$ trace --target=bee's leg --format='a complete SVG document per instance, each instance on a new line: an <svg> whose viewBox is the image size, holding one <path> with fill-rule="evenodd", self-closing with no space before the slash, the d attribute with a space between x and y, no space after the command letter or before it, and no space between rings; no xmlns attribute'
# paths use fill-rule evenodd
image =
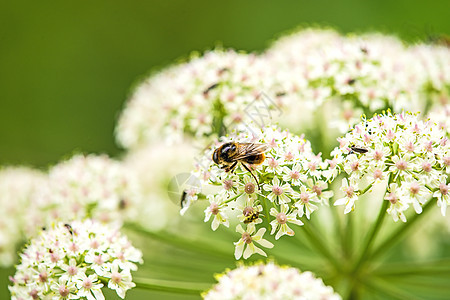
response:
<svg viewBox="0 0 450 300"><path fill-rule="evenodd" d="M261 190L261 188L260 188L258 180L251 170L247 165L242 162L241 163L248 172L250 172L253 177L254 178L259 190Z"/></svg>
<svg viewBox="0 0 450 300"><path fill-rule="evenodd" d="M236 161L230 166L226 166L225 171L226 172L233 172L238 162Z"/></svg>

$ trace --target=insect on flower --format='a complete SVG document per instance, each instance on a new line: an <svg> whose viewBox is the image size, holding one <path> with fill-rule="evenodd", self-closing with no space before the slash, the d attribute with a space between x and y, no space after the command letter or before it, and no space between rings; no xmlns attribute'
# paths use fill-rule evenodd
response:
<svg viewBox="0 0 450 300"><path fill-rule="evenodd" d="M238 163L241 163L244 168L252 175L259 187L258 180L251 170L246 164L255 165L259 165L263 163L265 159L264 152L268 149L268 145L264 144L254 143L247 143L229 142L223 144L215 150L212 156L213 161L218 165L222 165L221 168L228 172L233 171L236 167Z"/></svg>
<svg viewBox="0 0 450 300"><path fill-rule="evenodd" d="M250 213L245 217L245 218L243 222L244 224L248 224L253 222L254 221L258 219L260 214L259 211L255 211Z"/></svg>
<svg viewBox="0 0 450 300"><path fill-rule="evenodd" d="M352 145L351 147L350 145L351 152L348 154L354 153L352 152L356 152L362 154L366 153L369 151L366 149L361 147L357 147Z"/></svg>
<svg viewBox="0 0 450 300"><path fill-rule="evenodd" d="M73 230L71 225L66 223L65 225L64 223L64 227L66 227L70 234L73 235Z"/></svg>

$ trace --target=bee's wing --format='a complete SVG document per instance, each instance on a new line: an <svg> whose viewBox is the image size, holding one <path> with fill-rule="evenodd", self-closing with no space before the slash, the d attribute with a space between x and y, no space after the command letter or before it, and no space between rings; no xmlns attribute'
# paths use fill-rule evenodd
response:
<svg viewBox="0 0 450 300"><path fill-rule="evenodd" d="M267 144L253 143L239 143L239 145L238 150L234 159L238 160L243 159L250 156L259 155L265 152L269 147Z"/></svg>

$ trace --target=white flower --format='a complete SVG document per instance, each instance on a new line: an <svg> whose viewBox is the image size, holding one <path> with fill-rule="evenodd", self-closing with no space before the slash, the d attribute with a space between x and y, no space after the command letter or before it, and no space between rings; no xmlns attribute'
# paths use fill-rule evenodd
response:
<svg viewBox="0 0 450 300"><path fill-rule="evenodd" d="M298 213L296 210L288 213L289 208L287 204L280 204L280 211L272 207L269 214L276 218L270 223L272 227L271 235L273 235L278 228L279 229L275 237L277 241L281 236L286 234L292 237L295 233L287 224L287 222L295 224L300 226L305 224L296 218Z"/></svg>
<svg viewBox="0 0 450 300"><path fill-rule="evenodd" d="M317 202L318 200L316 195L311 191L304 186L300 186L300 193L298 193L298 195L299 201L295 203L295 205L298 209L298 213L299 217L303 217L304 213L309 220L312 212L318 209L318 207L312 203L310 202Z"/></svg>
<svg viewBox="0 0 450 300"><path fill-rule="evenodd" d="M51 289L57 296L54 297L54 299L72 299L76 297L76 293L77 289L75 285L75 282L68 282L67 278L61 277L57 281L59 282L55 282L51 285Z"/></svg>
<svg viewBox="0 0 450 300"><path fill-rule="evenodd" d="M364 112L369 115L390 108L397 112L405 110L414 111L423 111L429 106L441 106L442 99L448 99L448 87L450 83L450 56L448 48L421 44L407 47L398 38L379 34L371 34L351 36L343 36L330 30L307 29L279 38L264 55L268 66L271 67L275 83L271 86L274 91L282 96L278 97L286 108L281 123L292 129L317 129L317 123L311 119L319 117L324 128L336 127L342 133L358 122L360 115Z"/></svg>
<svg viewBox="0 0 450 300"><path fill-rule="evenodd" d="M445 177L442 177L439 183L438 190L433 193L433 197L437 197L437 206L441 208L441 212L444 217L446 214L446 209L447 207L450 203L450 184L446 183Z"/></svg>
<svg viewBox="0 0 450 300"><path fill-rule="evenodd" d="M342 180L341 191L345 193L344 197L337 200L334 203L335 206L341 205L345 205L345 208L344 213L346 214L353 210L355 205L355 201L358 199L357 190L358 192L358 187L356 183L353 183L349 184L348 180L345 178Z"/></svg>
<svg viewBox="0 0 450 300"><path fill-rule="evenodd" d="M398 186L390 186L384 198L392 203L387 211L396 220L407 221L404 212L412 204L417 214L422 212L422 205L428 201L431 194L438 199L438 206L445 211L445 203L440 198L439 188L436 184L442 176L442 182L448 182L446 159L448 151L448 139L443 129L431 120L422 120L417 116L409 113L393 114L388 112L382 115L377 115L368 120L363 119L361 124L355 125L353 129L343 137L339 139L340 145L332 153L338 169L347 171L346 178L342 182L341 190L346 193L346 197L336 200L335 205L346 205L345 213L354 208L354 204L359 195L372 190L373 185L383 182L396 183ZM355 187L346 180L367 185Z"/></svg>
<svg viewBox="0 0 450 300"><path fill-rule="evenodd" d="M89 299L104 299L101 289L107 282L103 278L110 278L113 282L109 287L115 290L120 297L124 296L126 290L133 287L130 270L136 270L136 262L142 262L142 253L131 245L127 238L121 235L118 231L103 224L89 220L83 221L74 221L69 224L57 223L40 232L38 236L32 240L21 255L21 262L16 268L16 273L12 279L12 284L9 288L13 299L18 299L23 295L35 295L43 300L54 296L58 299L74 299L82 297ZM55 252L59 253L56 261L56 256L52 256Z"/></svg>
<svg viewBox="0 0 450 300"><path fill-rule="evenodd" d="M422 210L421 204L422 205L426 202L431 194L431 192L426 188L424 183L416 180L411 180L403 183L402 188L404 191L404 196L407 201L412 204L417 214L421 214Z"/></svg>
<svg viewBox="0 0 450 300"><path fill-rule="evenodd" d="M105 156L87 155L89 156L77 155L70 159L62 162L50 169L47 183L36 191L32 209L40 212L43 221L38 228L48 225L55 221L69 222L73 220L81 220L85 218L94 218L104 223L121 224L128 219L133 219L133 213L138 209L134 208L140 201L141 192L136 178L120 163ZM32 232L27 233L32 236Z"/></svg>
<svg viewBox="0 0 450 300"><path fill-rule="evenodd" d="M136 199L136 203L129 207L130 215L136 216L131 221L151 231L157 231L172 226L176 226L180 219L179 212L181 195L182 191L195 183L184 177L186 170L189 170L194 161L193 159L196 154L195 146L190 143L179 142L174 145L163 142L153 143L135 149L130 149L122 160L124 168L135 177L138 182L141 192L141 196ZM189 194L184 201L196 201ZM168 182L170 185L168 191Z"/></svg>
<svg viewBox="0 0 450 300"><path fill-rule="evenodd" d="M85 297L89 300L103 300L105 299L101 289L103 286L103 284L98 282L98 278L96 274L94 274L87 276L83 273L80 273L77 277L75 282L78 290L77 297Z"/></svg>
<svg viewBox="0 0 450 300"><path fill-rule="evenodd" d="M293 185L300 185L301 183L306 181L307 177L302 171L302 167L300 163L296 163L292 168L292 169L288 167L283 167L283 173L285 174L282 179L286 182L290 182Z"/></svg>
<svg viewBox="0 0 450 300"><path fill-rule="evenodd" d="M25 238L23 233L26 229L27 223L39 223L40 216L38 212L28 209L32 203L32 196L35 191L46 182L44 174L38 171L23 167L7 167L0 169L0 263L0 267L7 267L12 266L17 259L16 248L20 242ZM38 226L41 224L32 224Z"/></svg>
<svg viewBox="0 0 450 300"><path fill-rule="evenodd" d="M211 228L215 231L218 227L221 223L222 224L227 227L229 227L229 222L226 215L221 210L225 208L224 204L223 203L223 196L219 195L216 196L212 195L208 195L207 197L210 203L210 204L205 210L205 217L204 222L208 222L212 215L214 215L214 218L211 224Z"/></svg>
<svg viewBox="0 0 450 300"><path fill-rule="evenodd" d="M265 252L256 246L254 243L255 242L266 248L272 248L274 244L262 238L266 230L265 228L260 228L255 234L255 225L251 223L247 225L247 230L244 230L240 224L236 226L236 231L242 235L238 242L235 242L235 258L240 259L242 255L244 259L249 258L252 254L257 253L264 256L267 256Z"/></svg>
<svg viewBox="0 0 450 300"><path fill-rule="evenodd" d="M399 186L395 183L391 183L389 186L388 192L384 198L386 200L390 202L390 205L387 211L390 215L391 214L395 222L396 222L400 219L404 222L406 222L406 218L404 214L404 211L408 208L408 204L401 200L399 191L397 191L398 187Z"/></svg>
<svg viewBox="0 0 450 300"><path fill-rule="evenodd" d="M139 85L128 102L119 120L116 130L117 141L126 148L136 148L158 139L163 139L173 142L178 142L185 136L190 136L198 139L221 134L224 127L233 127L243 122L243 113L253 101L257 101L261 91L269 89L264 87L270 85L270 71L263 60L252 54L239 53L232 50L215 50L204 53L201 57L192 57L188 62L169 67L147 79Z"/></svg>
<svg viewBox="0 0 450 300"><path fill-rule="evenodd" d="M291 207L296 207L297 216L302 217L305 213L308 220L313 212L319 208L318 204L328 204L328 199L334 194L329 189L324 172L331 168L331 163L323 162L320 155L315 155L312 151L311 144L301 136L296 136L285 130L281 130L276 126L269 126L261 128L249 125L244 128L236 128L233 135L223 137L209 148L195 164L196 168L192 175L201 181L201 193L196 193L194 197L211 199L215 199L205 211L207 221L215 212L218 219L213 228L220 223L235 219L236 212L238 212L238 219L241 224L255 226L254 232L260 232L258 227L266 220L270 223L272 219L270 212L271 207L279 209L280 206L289 203ZM253 164L239 163L233 172L226 172L212 160L213 152L226 142L263 144L267 146L264 152L265 161L257 165ZM286 230L285 232L291 234L291 230ZM280 232L284 231L284 226Z"/></svg>
<svg viewBox="0 0 450 300"><path fill-rule="evenodd" d="M271 262L266 264L258 263L254 265L248 266L243 265L235 269L216 276L218 283L214 285L211 289L203 294L204 299L209 300L221 299L225 300L240 299L273 299L275 300L288 299L298 300L309 299L338 300L342 298L333 291L331 287L325 285L321 279L316 277L310 272L300 272L298 269L285 266L279 266Z"/></svg>
<svg viewBox="0 0 450 300"><path fill-rule="evenodd" d="M287 195L290 194L292 190L291 186L287 183L283 184L280 181L278 177L274 177L272 184L265 184L262 188L266 191L270 191L269 195L266 197L272 202L278 199L279 203L287 203L291 201L290 197Z"/></svg>
<svg viewBox="0 0 450 300"><path fill-rule="evenodd" d="M118 265L113 263L111 266L111 271L104 274L104 277L109 278L108 284L108 288L116 291L119 297L123 299L125 298L126 291L136 286L132 281L132 277L129 269L119 270Z"/></svg>

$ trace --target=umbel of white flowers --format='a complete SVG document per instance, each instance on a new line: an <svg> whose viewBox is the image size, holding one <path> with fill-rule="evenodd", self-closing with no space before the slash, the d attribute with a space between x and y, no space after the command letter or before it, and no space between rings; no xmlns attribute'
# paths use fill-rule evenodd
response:
<svg viewBox="0 0 450 300"><path fill-rule="evenodd" d="M226 172L210 159L216 145L210 148L196 165L196 170L192 173L199 178L203 184L202 189L207 191L209 187L215 187L207 197L209 204L205 211L205 221L212 219L211 227L215 231L219 225L229 226L229 221L239 221L236 230L242 237L236 242L235 258L239 259L242 255L245 259L255 253L266 255L257 245L270 248L274 245L263 238L267 228L260 228L263 216L270 222L271 229L270 234L275 235L276 240L285 235L294 236L294 227L304 225L300 218L304 216L309 219L312 213L322 205L327 203L334 193L328 190L327 180L334 176L327 163L322 160L320 156L313 153L309 142L303 138L281 130L274 126L259 129L255 128L250 131L243 131L234 136L223 137L220 142L258 143L267 144L269 148L265 153L265 161L260 165L251 167L253 173L259 180L260 188L247 170L240 164L234 172ZM187 192L184 211L193 203L198 200L200 189Z"/></svg>
<svg viewBox="0 0 450 300"><path fill-rule="evenodd" d="M261 299L263 300L304 299L338 300L342 298L334 292L332 287L326 286L320 278L315 278L311 272L301 272L295 268L279 266L271 262L266 264L260 263L250 266L241 266L233 270L229 270L221 274L216 275L218 283L202 295L206 300L221 299L226 300L239 299Z"/></svg>
<svg viewBox="0 0 450 300"><path fill-rule="evenodd" d="M133 247L126 237L121 235L119 231L94 221L87 220L85 221L75 221L68 224L58 223L44 230L26 246L21 255L21 263L17 266L15 275L11 278L12 284L9 288L12 299L76 299L81 298L103 300L104 296L100 289L105 286L116 291L119 297L124 298L126 291L135 286L132 280L131 271L137 270L137 263L142 263L142 255L141 251Z"/></svg>
<svg viewBox="0 0 450 300"><path fill-rule="evenodd" d="M315 115L330 128L337 128L343 134L351 126L357 124L362 113L369 115L389 108L398 113L404 111L425 111L430 107L439 106L449 102L450 72L450 49L437 45L418 44L407 46L397 37L379 34L368 34L343 36L333 30L305 29L280 38L261 55L218 49L206 52L201 56L195 54L186 62L171 66L149 77L138 86L127 103L116 128L116 136L119 143L127 149L135 149L159 139L174 141L193 136L198 140L211 136L216 138L225 133L226 129L245 122L247 109L263 91L272 99L269 107L284 112L278 120L282 126L295 130L310 128ZM327 113L321 113L322 106Z"/></svg>
<svg viewBox="0 0 450 300"><path fill-rule="evenodd" d="M389 113L378 115L357 125L348 133L344 137L339 139L340 146L333 150L333 163L336 169L345 174L345 178L342 180L341 189L344 193L344 197L336 200L334 205L345 205L345 214L355 209L358 197L380 184L387 184L387 189L384 199L389 202L388 213L393 217L394 221L401 220L406 223L405 211L412 206L419 215L422 211L422 206L434 197L437 201L437 206L441 208L441 213L445 217L447 207L450 203L449 181L450 167L450 141L446 135L446 131L432 120L422 120L416 115L405 113L395 115ZM356 149L364 149L362 153Z"/></svg>
<svg viewBox="0 0 450 300"><path fill-rule="evenodd" d="M206 195L209 205L205 211L205 222L212 218L211 228L215 231L220 224L227 227L232 223L239 222L235 230L242 236L235 244L235 256L238 260L242 255L245 259L256 253L266 256L265 252L257 246L272 248L273 244L263 238L267 228L260 228L265 217L277 241L283 235L294 236L296 227L303 225L304 215L307 221L313 212L321 206L330 202L333 192L328 190L328 182L335 180L341 172L345 175L341 185L344 196L332 202L336 205L345 205L344 213L348 213L354 209L356 200L363 194L370 191L374 185L383 184L388 188L384 197L388 202L387 211L396 222L399 218L406 223L405 211L412 205L417 213L421 213L423 205L435 198L444 216L447 207L450 203L449 181L450 161L450 143L446 135L446 131L430 120L422 120L416 115L405 113L396 115L385 113L357 125L344 137L339 139L340 145L332 153L332 159L323 161L319 155L313 155L309 142L286 131L279 130L275 126L241 132L233 137L224 137L206 152L202 159L198 161L193 175L201 179L203 185L201 189L193 189L187 192L184 201L185 207L182 212L204 195L199 193L203 190L211 193ZM260 165L250 167L259 180L258 186L241 163L234 172L226 172L211 160L212 153L219 144L231 141L245 143L265 143L270 148L265 152L266 160Z"/></svg>

